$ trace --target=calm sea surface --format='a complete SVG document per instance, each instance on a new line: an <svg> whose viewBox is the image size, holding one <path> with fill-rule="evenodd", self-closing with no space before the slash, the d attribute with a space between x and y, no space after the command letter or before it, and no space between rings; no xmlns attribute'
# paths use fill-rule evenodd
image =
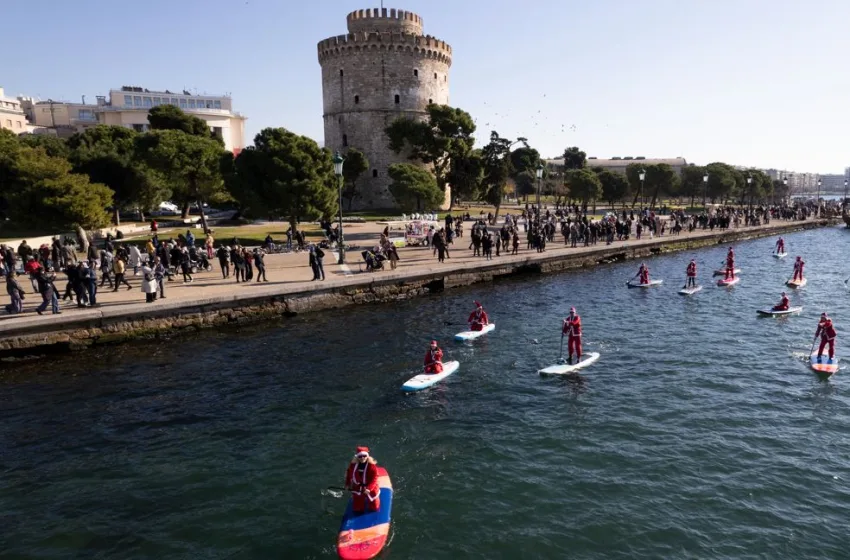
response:
<svg viewBox="0 0 850 560"><path fill-rule="evenodd" d="M850 388L846 371L825 382L810 373L805 362L820 311L831 312L839 334L838 352L844 355L850 315L850 294L845 286L850 233L836 228L786 236L790 257L782 262L770 257L775 238L744 242L736 247L743 282L731 290L716 288L709 274L724 258L726 246L649 259L652 276L666 280L657 290L628 290L624 285L639 263L628 263L557 275L516 278L408 302L320 313L243 329L191 334L165 342L135 344L7 368L0 375L0 558L211 558L331 558L344 503L323 490L339 484L355 445L367 445L389 471L396 489L392 538L384 557L400 559L519 558L642 559L675 558L850 558ZM560 321L572 304L583 317L586 350L603 354L579 381L541 377L535 372L558 358ZM399 386L416 372L430 338L442 339L449 358L461 361L459 372L431 390L405 397ZM757 318L754 309L777 302L797 253L807 261L808 287L790 297L803 315L778 320ZM476 298L483 301L498 330L471 346L450 342ZM696 257L704 290L689 299L677 295L689 257Z"/></svg>

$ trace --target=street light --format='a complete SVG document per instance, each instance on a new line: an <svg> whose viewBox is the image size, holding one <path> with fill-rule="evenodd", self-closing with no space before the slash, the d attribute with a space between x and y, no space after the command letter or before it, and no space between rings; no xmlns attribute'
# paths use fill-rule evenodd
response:
<svg viewBox="0 0 850 560"><path fill-rule="evenodd" d="M819 176L817 183L817 188L818 186L817 193L816 201L817 209L817 214L816 212L817 217L820 217L820 192L822 181L820 177Z"/></svg>
<svg viewBox="0 0 850 560"><path fill-rule="evenodd" d="M540 196L541 182L544 170L544 166L540 163L537 168L536 172L537 182L537 225L539 229L540 221L541 209Z"/></svg>
<svg viewBox="0 0 850 560"><path fill-rule="evenodd" d="M706 210L707 210L707 188L709 179L709 175L707 171L703 176L704 190L704 194L703 205Z"/></svg>
<svg viewBox="0 0 850 560"><path fill-rule="evenodd" d="M746 180L748 186L747 190L749 195L749 202L748 211L750 211L751 213L752 207L752 184L753 180L752 176L748 176Z"/></svg>
<svg viewBox="0 0 850 560"><path fill-rule="evenodd" d="M337 152L333 158L334 172L338 179L339 201L339 224L338 228L339 232L338 246L339 250L338 263L341 265L345 263L345 255L342 218L342 198L343 176L343 167L345 159Z"/></svg>
<svg viewBox="0 0 850 560"><path fill-rule="evenodd" d="M640 192L641 205L644 206L643 192L644 190L644 183L646 175L645 169L641 169L639 172L639 179L641 183Z"/></svg>

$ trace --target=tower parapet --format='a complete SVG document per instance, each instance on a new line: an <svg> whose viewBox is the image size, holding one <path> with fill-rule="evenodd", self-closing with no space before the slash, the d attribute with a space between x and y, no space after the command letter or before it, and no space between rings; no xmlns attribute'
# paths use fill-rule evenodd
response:
<svg viewBox="0 0 850 560"><path fill-rule="evenodd" d="M417 35L421 35L423 31L423 19L418 15L410 11L382 8L356 10L347 15L347 24L349 33L366 32L381 32L385 31L394 32L402 32Z"/></svg>

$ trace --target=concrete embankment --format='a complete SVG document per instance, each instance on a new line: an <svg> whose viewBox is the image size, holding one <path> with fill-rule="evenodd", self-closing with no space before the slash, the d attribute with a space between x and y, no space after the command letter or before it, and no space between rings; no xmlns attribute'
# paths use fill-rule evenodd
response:
<svg viewBox="0 0 850 560"><path fill-rule="evenodd" d="M434 260L394 271L348 275L321 283L309 283L262 285L250 290L240 290L237 284L229 294L172 301L159 301L154 304L134 303L98 308L90 308L56 316L25 316L9 318L0 322L0 357L30 356L84 349L96 345L120 342L139 338L163 336L222 325L246 323L359 304L398 301L524 273L549 273L653 256L659 254L734 242L831 225L838 221L773 222L767 226L669 236L572 249L555 244L541 254L527 251L515 256L503 256L489 260L452 259L441 265Z"/></svg>

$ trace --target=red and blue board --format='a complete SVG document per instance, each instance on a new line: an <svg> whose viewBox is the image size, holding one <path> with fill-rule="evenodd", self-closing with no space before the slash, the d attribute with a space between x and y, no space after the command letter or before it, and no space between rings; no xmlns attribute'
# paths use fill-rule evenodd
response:
<svg viewBox="0 0 850 560"><path fill-rule="evenodd" d="M337 546L339 558L347 560L365 560L373 558L379 554L385 545L389 536L393 491L390 478L385 468L378 466L378 483L380 490L380 507L378 511L355 514L352 510L353 501L350 499L343 517L338 538Z"/></svg>

